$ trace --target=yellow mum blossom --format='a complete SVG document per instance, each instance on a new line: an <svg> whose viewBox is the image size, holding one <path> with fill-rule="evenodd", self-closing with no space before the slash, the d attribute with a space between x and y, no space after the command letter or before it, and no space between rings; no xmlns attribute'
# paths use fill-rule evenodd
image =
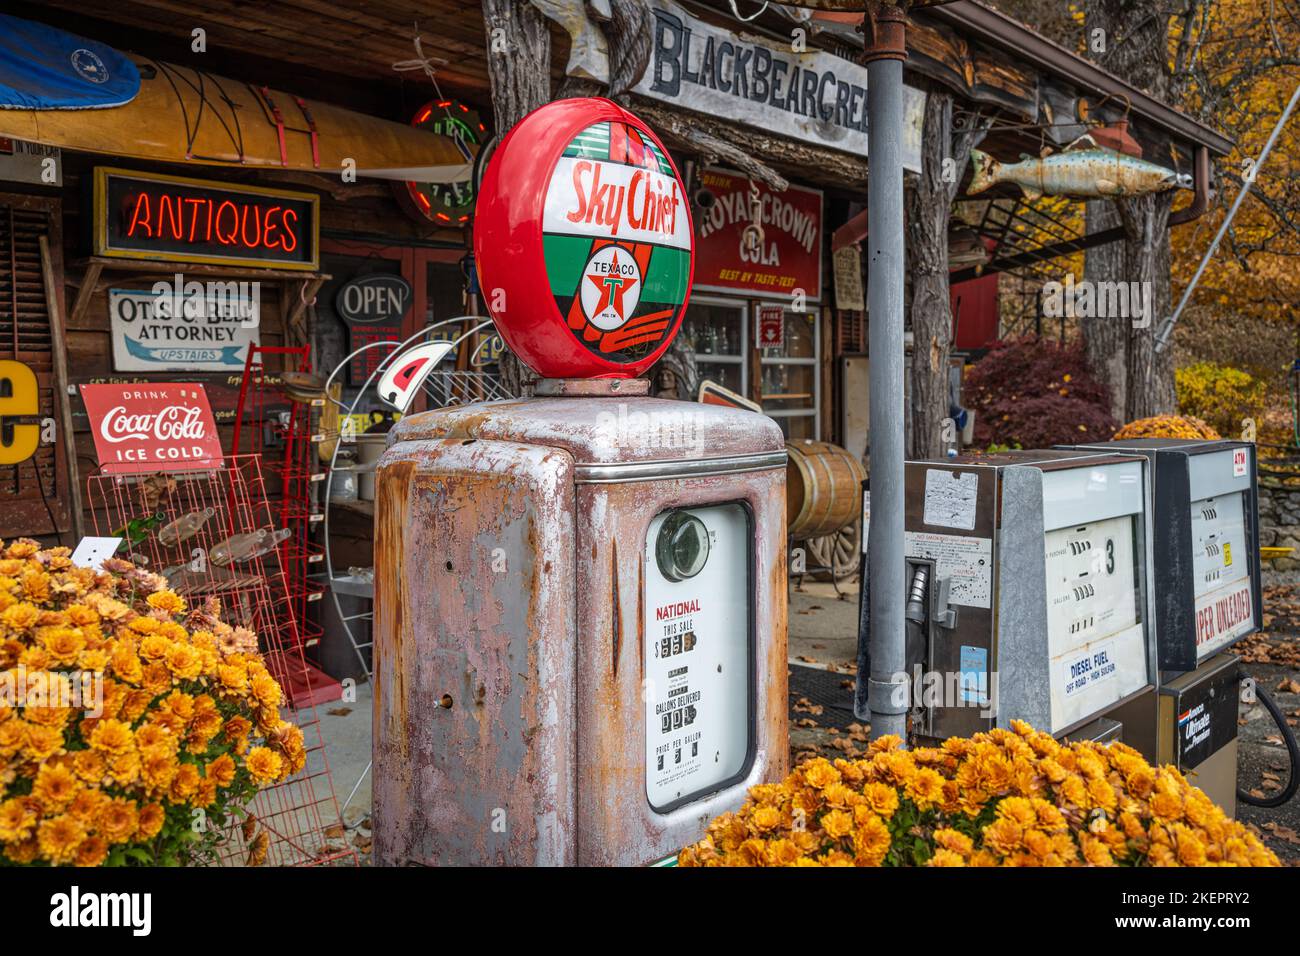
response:
<svg viewBox="0 0 1300 956"><path fill-rule="evenodd" d="M13 844L22 842L32 835L37 825L39 818L34 802L23 798L13 798L0 803L0 843ZM1243 843L1243 854L1245 848Z"/></svg>
<svg viewBox="0 0 1300 956"><path fill-rule="evenodd" d="M149 595L146 599L146 603L152 607L172 615L180 614L185 611L187 606L185 600L170 590L162 590Z"/></svg>
<svg viewBox="0 0 1300 956"><path fill-rule="evenodd" d="M75 797L81 785L72 769L64 764L46 763L39 769L33 783L31 795L40 805L43 811L48 814L60 811Z"/></svg>
<svg viewBox="0 0 1300 956"><path fill-rule="evenodd" d="M855 860L859 865L878 866L883 861L891 845L892 839L889 828L880 818L873 816L858 824L854 837Z"/></svg>
<svg viewBox="0 0 1300 956"><path fill-rule="evenodd" d="M839 839L854 831L854 817L843 810L832 810L824 815L820 822L822 828L831 839Z"/></svg>
<svg viewBox="0 0 1300 956"><path fill-rule="evenodd" d="M114 756L119 756L129 751L134 745L134 739L130 726L123 722L115 719L106 719L98 721L90 736L90 744L95 749Z"/></svg>
<svg viewBox="0 0 1300 956"><path fill-rule="evenodd" d="M819 758L811 761L803 767L803 778L809 786L820 790L840 780L840 774L829 761Z"/></svg>
<svg viewBox="0 0 1300 956"><path fill-rule="evenodd" d="M16 631L22 631L30 628L34 625L40 614L39 609L32 603L25 601L12 605L0 614L0 623Z"/></svg>
<svg viewBox="0 0 1300 956"><path fill-rule="evenodd" d="M973 842L969 836L949 828L940 828L934 832L933 838L936 845L950 852L955 853L963 857L969 856L973 850Z"/></svg>
<svg viewBox="0 0 1300 956"><path fill-rule="evenodd" d="M867 805L871 810L882 818L889 819L897 810L899 803L899 797L896 789L881 783L869 783L863 786L863 794Z"/></svg>
<svg viewBox="0 0 1300 956"><path fill-rule="evenodd" d="M279 778L282 772L283 762L280 756L267 747L255 747L250 750L246 758L245 765L253 779L260 784L272 782Z"/></svg>
<svg viewBox="0 0 1300 956"><path fill-rule="evenodd" d="M26 728L26 734L23 752L30 759L38 763L42 763L54 755L63 751L65 743L63 731L58 728L28 724Z"/></svg>
<svg viewBox="0 0 1300 956"><path fill-rule="evenodd" d="M259 703L267 708L278 708L281 695L279 691L279 685L273 677L268 674L262 674L248 682L248 688ZM832 773L836 773L836 779L839 779L839 772L831 766Z"/></svg>
<svg viewBox="0 0 1300 956"><path fill-rule="evenodd" d="M767 860L769 866L790 866L795 864L803 854L798 845L792 839L779 839L770 842L767 847Z"/></svg>
<svg viewBox="0 0 1300 956"><path fill-rule="evenodd" d="M273 779L278 771L278 764L272 763L270 758L277 757L273 752L265 748L258 748L248 754L247 763L250 771L256 779ZM782 818L780 811L772 807L760 807L752 816L754 826L761 831L771 831L781 824Z"/></svg>
<svg viewBox="0 0 1300 956"><path fill-rule="evenodd" d="M927 866L934 867L964 867L967 865L965 857L951 850L941 848L936 851L927 862Z"/></svg>
<svg viewBox="0 0 1300 956"><path fill-rule="evenodd" d="M196 650L188 645L176 643L170 648L166 657L166 665L175 678L183 680L193 680L199 677L202 671L202 658Z"/></svg>
<svg viewBox="0 0 1300 956"><path fill-rule="evenodd" d="M69 815L62 815L42 821L37 830L37 837L40 850L53 864L58 865L69 863L74 859L77 848L86 835L86 830L82 823Z"/></svg>
<svg viewBox="0 0 1300 956"><path fill-rule="evenodd" d="M108 855L108 844L105 838L99 835L92 835L83 841L77 848L74 861L76 866L83 867L97 867L103 864Z"/></svg>
<svg viewBox="0 0 1300 956"><path fill-rule="evenodd" d="M140 810L139 817L139 834L146 839L152 839L160 831L165 820L165 812L162 806L156 803L147 805Z"/></svg>

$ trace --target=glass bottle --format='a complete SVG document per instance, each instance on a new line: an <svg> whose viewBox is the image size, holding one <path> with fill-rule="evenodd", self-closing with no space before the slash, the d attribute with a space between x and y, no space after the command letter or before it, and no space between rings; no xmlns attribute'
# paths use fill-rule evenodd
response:
<svg viewBox="0 0 1300 956"><path fill-rule="evenodd" d="M188 512L160 529L157 534L157 539L161 545L169 547L182 543L195 535L211 517L215 516L215 508L207 507L202 509Z"/></svg>

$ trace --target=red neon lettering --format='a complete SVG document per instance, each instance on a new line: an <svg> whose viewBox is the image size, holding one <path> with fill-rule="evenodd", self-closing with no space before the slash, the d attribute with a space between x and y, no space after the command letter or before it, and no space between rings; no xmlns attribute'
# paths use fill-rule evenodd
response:
<svg viewBox="0 0 1300 956"><path fill-rule="evenodd" d="M172 239L192 243L217 242L223 245L251 249L282 250L289 254L298 248L299 240L296 230L300 216L295 210L277 205L263 206L257 203L188 196L183 194L151 193L142 191L135 196L130 216L124 216L126 237ZM198 219L205 219L201 227Z"/></svg>
<svg viewBox="0 0 1300 956"><path fill-rule="evenodd" d="M192 243L195 239L195 229L197 224L198 214L197 208L203 204L204 200L197 198L185 198L182 203L190 207L190 226L188 234L188 241Z"/></svg>
<svg viewBox="0 0 1300 956"><path fill-rule="evenodd" d="M245 247L256 248L261 244L262 230L260 212L257 207L245 205L241 211L240 237ZM252 215L252 219L256 227L256 234L252 240L248 239L247 225L250 211Z"/></svg>
<svg viewBox="0 0 1300 956"><path fill-rule="evenodd" d="M239 217L238 211L233 202L227 200L222 202L217 209L215 230L217 240L224 245L236 244L238 240ZM234 220L230 231L223 236L222 231L222 216L228 209Z"/></svg>
<svg viewBox="0 0 1300 956"><path fill-rule="evenodd" d="M265 215L265 224L263 234L263 243L267 249L277 248L278 243L272 239L272 233L278 230L279 226L273 219L273 214L282 208L278 206L272 206L267 209Z"/></svg>
<svg viewBox="0 0 1300 956"><path fill-rule="evenodd" d="M164 194L158 198L157 234L161 239L164 235L164 223L166 219L170 219L171 223L170 233L172 238L177 239L182 238L183 232L179 207L174 209L171 196ZM179 206L179 198L176 205Z"/></svg>
<svg viewBox="0 0 1300 956"><path fill-rule="evenodd" d="M294 227L290 220L291 216L293 223L296 223L298 217L296 212L290 209L285 209L283 215L283 227L285 231L281 246L285 252L292 252L297 246L297 238L294 231Z"/></svg>
<svg viewBox="0 0 1300 956"><path fill-rule="evenodd" d="M146 236L152 238L153 234L149 221L150 215L150 207L148 193L142 192L138 195L130 223L127 229L128 237L135 237L137 226L143 227ZM143 218L140 216L143 210Z"/></svg>

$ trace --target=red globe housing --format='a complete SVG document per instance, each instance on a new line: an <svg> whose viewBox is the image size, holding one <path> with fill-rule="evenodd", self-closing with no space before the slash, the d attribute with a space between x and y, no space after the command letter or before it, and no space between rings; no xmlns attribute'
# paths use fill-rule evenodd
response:
<svg viewBox="0 0 1300 956"><path fill-rule="evenodd" d="M474 221L474 249L482 296L497 328L512 352L544 378L630 378L641 374L663 355L678 331L688 300L694 261L694 237L686 191L674 164L659 140L640 119L607 99L584 98L555 101L530 113L508 132L493 154L481 184Z"/></svg>

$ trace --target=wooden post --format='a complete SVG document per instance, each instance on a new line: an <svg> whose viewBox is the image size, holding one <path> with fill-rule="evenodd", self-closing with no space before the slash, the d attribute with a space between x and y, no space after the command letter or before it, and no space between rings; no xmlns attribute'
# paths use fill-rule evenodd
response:
<svg viewBox="0 0 1300 956"><path fill-rule="evenodd" d="M71 401L68 393L67 354L63 311L47 237L42 234L39 241L44 287L51 330L54 388L60 413L59 429L68 478L72 528L75 538L73 548L84 535L84 520L71 410ZM60 532L56 525L52 530L57 536ZM37 482L41 478L37 472Z"/></svg>

